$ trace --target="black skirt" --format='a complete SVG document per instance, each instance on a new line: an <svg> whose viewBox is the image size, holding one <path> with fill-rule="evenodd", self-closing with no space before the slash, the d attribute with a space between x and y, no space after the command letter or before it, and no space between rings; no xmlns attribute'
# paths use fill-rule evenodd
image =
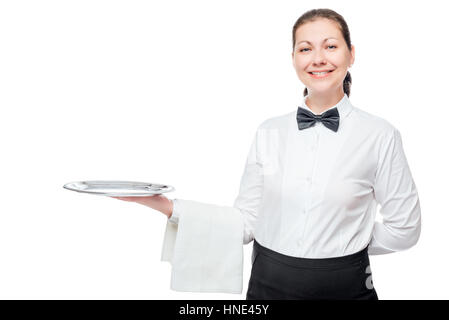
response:
<svg viewBox="0 0 449 320"><path fill-rule="evenodd" d="M344 256L328 258L299 258L282 254L265 247L254 240L252 258L252 268L246 296L246 300L379 300L373 285L368 252L368 247L356 253Z"/></svg>

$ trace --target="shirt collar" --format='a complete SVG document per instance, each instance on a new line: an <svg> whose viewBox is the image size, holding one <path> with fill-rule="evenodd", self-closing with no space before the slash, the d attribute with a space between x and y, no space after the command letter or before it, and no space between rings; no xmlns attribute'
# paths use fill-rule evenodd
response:
<svg viewBox="0 0 449 320"><path fill-rule="evenodd" d="M345 93L343 97L338 103L331 107L325 110L324 112L333 108L337 108L340 116L340 121L344 118L352 111L353 107L346 93ZM315 114L307 105L306 103L305 103L308 96L308 95L303 97L300 107L306 109Z"/></svg>

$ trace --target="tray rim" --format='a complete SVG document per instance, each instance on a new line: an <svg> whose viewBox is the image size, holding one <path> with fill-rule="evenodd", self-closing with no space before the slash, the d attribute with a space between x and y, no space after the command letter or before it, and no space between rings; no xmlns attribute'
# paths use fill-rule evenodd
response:
<svg viewBox="0 0 449 320"><path fill-rule="evenodd" d="M83 193L95 195L99 195L115 197L139 197L152 196L169 192L175 191L175 188L171 185L154 182L149 183L149 182L136 181L124 180L100 180L86 180L72 181L64 184L63 187L68 190ZM70 187L70 185L77 184L96 183L94 182L100 183L98 182L103 182L108 183L106 182L114 183L112 182L120 183L120 182L132 184L145 185L158 185L163 186L168 188L159 192L153 192L149 191L148 193L131 193L109 192L97 192L85 190L82 190Z"/></svg>

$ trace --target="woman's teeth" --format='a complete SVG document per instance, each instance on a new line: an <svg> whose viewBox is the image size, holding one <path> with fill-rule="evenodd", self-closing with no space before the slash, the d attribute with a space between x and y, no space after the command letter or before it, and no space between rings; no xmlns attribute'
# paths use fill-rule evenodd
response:
<svg viewBox="0 0 449 320"><path fill-rule="evenodd" d="M328 70L330 71L314 72L309 72L309 74L313 77L311 78L318 79L323 79L328 77L330 73L331 73L335 70Z"/></svg>

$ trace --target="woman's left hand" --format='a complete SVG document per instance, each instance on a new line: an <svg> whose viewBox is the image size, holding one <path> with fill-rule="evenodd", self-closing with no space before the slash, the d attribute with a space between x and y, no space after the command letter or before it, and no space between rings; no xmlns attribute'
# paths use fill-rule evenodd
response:
<svg viewBox="0 0 449 320"><path fill-rule="evenodd" d="M140 197L140 196L135 197L129 196L131 197L118 197L110 196L113 198L125 201L131 202L135 202L161 212L165 214L170 219L173 209L173 205L172 200L168 199L168 198L161 194L155 194L157 195Z"/></svg>

